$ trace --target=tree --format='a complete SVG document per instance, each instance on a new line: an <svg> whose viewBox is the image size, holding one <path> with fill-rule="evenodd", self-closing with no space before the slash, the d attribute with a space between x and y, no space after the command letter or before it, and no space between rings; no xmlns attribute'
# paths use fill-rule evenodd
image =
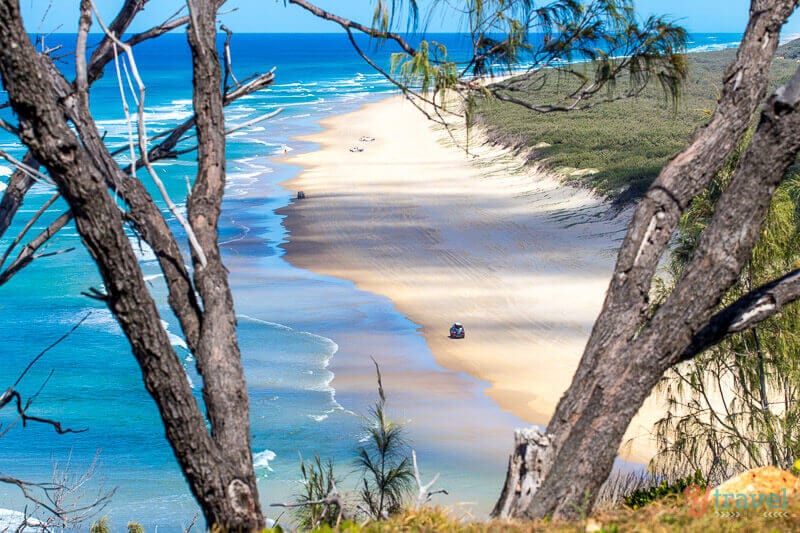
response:
<svg viewBox="0 0 800 533"><path fill-rule="evenodd" d="M169 442L208 523L226 530L258 530L265 525L258 498L250 445L248 401L236 334L236 321L226 270L222 263L217 238L217 225L225 182L225 132L223 105L272 83L271 72L230 88L224 80L216 46L216 14L223 0L189 0L187 16L179 13L160 25L121 41L122 36L148 0L126 0L109 26L105 27L90 0L81 0L75 58L76 78L70 83L56 67L47 49L38 54L24 28L18 0L1 0L0 5L0 73L9 104L18 119L18 125L1 122L0 126L17 136L29 151L22 162L10 159L17 166L0 207L0 232L5 232L34 181L43 180L53 183L70 208L30 241L0 277L1 284L36 258L36 251L71 219L101 273L106 291L92 290L89 295L104 301L118 321L141 368L145 386L158 406ZM193 63L193 102L196 114L150 149L143 114L145 88L139 77L131 47L186 24ZM124 52L138 88L138 158L131 167L122 169L104 144L88 107L91 84L102 76L105 66ZM192 260L191 270L185 266L177 236L172 233L161 210L135 173L142 169L160 186L150 163L175 155L175 145L194 127L197 136L198 170L187 201L187 220L173 209L186 231ZM203 380L204 416L187 383L182 366L162 325L125 230L127 224L154 250L168 284L170 307L177 317ZM93 20L92 12L106 35L87 60L87 36ZM21 241L33 222L29 222L11 247ZM45 207L33 219L43 216Z"/></svg>
<svg viewBox="0 0 800 533"><path fill-rule="evenodd" d="M748 330L732 335L694 359L671 369L659 386L666 396L669 408L668 414L656 424L659 451L650 468L669 477L699 470L715 485L746 469L769 465L790 469L800 453L800 442L797 423L798 407L795 399L800 375L797 356L798 342L796 334L800 311L796 304L784 308L781 312ZM723 306L795 265L800 255L800 221L797 209L799 176L793 171L777 189L759 240L736 282L724 297ZM680 225L680 237L672 251L669 272L673 280L677 279L697 244L697 238L713 215L720 194L727 184L735 167L735 161L726 165L706 191L697 197L682 218Z"/></svg>
<svg viewBox="0 0 800 533"><path fill-rule="evenodd" d="M800 72L766 100L769 67L778 44L780 29L797 6L796 0L752 0L748 25L734 61L727 70L719 103L707 124L698 130L689 146L667 164L637 206L621 248L604 303L570 387L562 397L544 433L535 428L517 431L504 487L493 513L497 516L569 518L592 506L602 484L608 476L625 430L647 396L669 368L694 357L732 333L748 330L800 296L800 270L791 270L720 308L720 303L743 269L757 240L775 189L800 150ZM413 49L399 35L388 31L393 3L379 1L371 28L324 11L304 0L288 0L342 26L351 38L353 30L396 41L412 61L406 71L437 92L451 88L461 95L481 91L543 112L571 110L592 105L587 100L627 72L634 89L655 77L674 95L685 64L678 54L679 33L668 24L651 19L642 28L636 24L631 1L578 2L565 0L537 9L531 1L467 1L463 3L475 46L475 55L462 72L427 52L429 48ZM650 295L656 270L683 213L724 165L757 116L757 128L676 286L656 312L651 314ZM524 76L488 88L463 77L471 70L480 73L498 55L513 65L524 46L543 56ZM544 75L567 72L578 78L578 88L569 91L564 100L550 105L532 105L513 95L535 88ZM556 58L577 58L568 49L595 61L582 67L556 65ZM530 29L546 34L537 48L527 39ZM504 39L490 41L492 30L504 32ZM614 53L596 50L603 40Z"/></svg>
<svg viewBox="0 0 800 533"><path fill-rule="evenodd" d="M404 35L392 30L403 12L413 28L419 21L417 0L376 0L371 26L361 24L320 8L308 0L287 0L316 16L337 24L345 30L354 48L364 60L401 90L427 118L446 126L454 116L470 119L473 96L487 95L541 112L569 111L591 108L604 101L635 97L652 81L657 80L671 97L677 96L687 71L685 57L679 53L688 38L684 29L660 17L650 17L642 22L637 19L632 0L560 0L541 6L532 0L464 0L460 5L444 0L433 0L428 16L463 17L472 42L472 53L462 57L451 57L443 44L423 39L415 48ZM367 35L379 45L390 41L401 50L392 56L392 72L388 72L370 58L354 37L355 32ZM542 87L552 75L571 82L559 97L550 102L532 103L523 96ZM484 82L498 74L510 74L524 66L525 74L488 85ZM464 106L449 106L447 96L462 97ZM628 87L619 91L612 91L624 77Z"/></svg>
<svg viewBox="0 0 800 533"><path fill-rule="evenodd" d="M364 445L359 447L355 460L355 465L362 475L359 496L364 508L360 507L370 519L378 521L386 519L402 510L405 499L410 495L413 486L414 472L408 458L409 448L404 438L404 429L402 425L389 421L386 417L385 408L386 400L379 367L374 359L377 374L379 399L371 409L364 425L368 438Z"/></svg>
<svg viewBox="0 0 800 533"><path fill-rule="evenodd" d="M796 269L756 288L719 310L719 304L744 267L757 240L773 194L800 149L800 139L797 135L800 73L765 101L770 62L775 52L781 27L795 7L796 1L752 1L749 24L733 64L727 70L720 102L709 123L698 131L689 147L665 166L636 209L622 245L601 314L594 327L578 369L544 434L533 432L518 432L504 492L495 510L496 514L573 516L586 493L590 503L597 488L608 475L622 435L641 404L667 369L682 361L689 360L732 333L745 330L771 316L800 294ZM650 289L659 261L683 213L717 173L740 142L762 102L759 124L690 260L671 294L652 316L649 312Z"/></svg>

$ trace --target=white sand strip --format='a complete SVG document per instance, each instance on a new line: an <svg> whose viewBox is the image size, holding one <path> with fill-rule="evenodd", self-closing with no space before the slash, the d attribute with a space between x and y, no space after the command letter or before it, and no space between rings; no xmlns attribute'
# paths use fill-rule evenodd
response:
<svg viewBox="0 0 800 533"><path fill-rule="evenodd" d="M570 381L601 306L630 211L613 218L606 205L586 191L568 187L537 169L521 168L519 160L496 148L478 147L477 157L453 146L448 137L399 96L323 121L324 132L303 138L322 145L318 151L280 159L306 167L299 176L283 185L293 191L303 190L307 197L283 210L291 236L286 257L300 267L354 281L360 288L389 297L421 329L440 366L462 372L491 383L487 393L503 408L532 423L545 424ZM651 399L632 425L628 436L645 436L659 414ZM635 441L626 458L645 462L652 452L652 443L645 438ZM467 328L465 340L449 340L448 327L457 320Z"/></svg>

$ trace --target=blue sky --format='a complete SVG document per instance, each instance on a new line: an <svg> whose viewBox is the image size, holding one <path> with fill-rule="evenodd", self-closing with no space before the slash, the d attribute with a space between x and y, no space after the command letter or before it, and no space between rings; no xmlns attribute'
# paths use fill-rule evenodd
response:
<svg viewBox="0 0 800 533"><path fill-rule="evenodd" d="M676 19L691 32L743 32L748 18L749 0L636 0L636 7L642 15L663 14ZM236 32L334 32L340 30L335 24L320 20L295 6L283 6L283 0L228 0L223 10L237 7L237 11L223 16L223 21ZM75 32L79 0L54 0L44 23L39 22L50 1L44 0L20 0L28 30L49 32L60 26L61 32ZM351 19L369 22L373 3L368 0L317 0L318 5ZM151 0L134 31L139 31L163 20L185 3L181 0ZM457 17L433 16L428 31L458 31L461 27ZM118 0L95 0L105 18L111 19L122 2ZM795 14L784 29L784 35L800 33L800 15ZM419 0L423 6L430 4L432 0Z"/></svg>

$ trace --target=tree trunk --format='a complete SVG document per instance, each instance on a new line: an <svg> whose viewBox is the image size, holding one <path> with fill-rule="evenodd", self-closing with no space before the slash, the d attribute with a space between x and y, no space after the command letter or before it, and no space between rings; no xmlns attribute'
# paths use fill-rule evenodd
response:
<svg viewBox="0 0 800 533"><path fill-rule="evenodd" d="M0 237L2 237L10 226L18 210L22 205L25 195L35 183L34 179L22 170L17 169L12 173L0 204ZM29 152L23 159L23 163L27 165L38 169L39 165L31 156Z"/></svg>
<svg viewBox="0 0 800 533"><path fill-rule="evenodd" d="M712 342L706 331L722 313L713 313L751 254L776 186L800 149L798 106L800 98L800 72L768 101L755 135L681 279L667 300L650 319L648 295L658 262L687 205L713 178L741 139L766 91L769 69L783 23L796 7L793 0L753 0L748 27L734 63L727 70L721 100L708 125L699 131L691 145L668 164L637 207L619 255L607 297L570 387L560 401L544 434L531 430L517 433L504 488L493 512L495 516L574 518L591 509L601 485L609 476L618 448L629 423L664 372L682 359L695 355ZM775 298L742 311L725 323L727 333L766 309L776 312Z"/></svg>
<svg viewBox="0 0 800 533"><path fill-rule="evenodd" d="M536 427L515 432L515 448L509 463L509 470L503 492L493 512L494 516L534 518L546 516L573 518L591 509L598 490L609 475L623 435L636 412L664 372L620 372L621 368L635 368L627 354L621 354L614 363L610 360L594 373L590 398L564 396L558 407L576 413L554 432L541 433ZM582 411L578 411L579 405L587 405ZM652 376L648 381L642 380L646 375Z"/></svg>
<svg viewBox="0 0 800 533"><path fill-rule="evenodd" d="M91 118L72 115L82 139L78 139L67 122L76 100L78 115L87 83L77 84L71 94L59 94L65 87L50 69L48 59L38 56L23 26L17 0L0 0L0 74L11 104L19 119L20 138L37 161L46 168L72 210L79 235L99 268L107 293L106 302L126 334L142 371L145 386L157 404L168 440L210 527L215 524L224 530L259 531L265 524L259 507L249 443L249 412L235 332L235 318L225 272L216 245L216 217L205 217L204 245L212 251L209 271L195 274L204 309L199 332L193 335L197 359L203 365L204 391L213 433L209 436L205 420L188 384L183 366L173 350L124 229L122 214L108 188L108 173L119 173L105 147L93 143ZM197 106L198 117L207 112L211 118L208 128L214 139L198 135L201 148L208 143L212 156L201 162L201 169L216 168L216 179L198 178L199 183L212 182L211 195L202 202L203 190L193 190L193 199L208 208L203 214L218 212L224 181L224 143L221 98L211 98L206 106ZM181 262L180 252L159 230L165 229L147 218L154 210L131 206L133 216L155 240L161 237L168 261ZM215 7L209 6L201 13L205 58L209 62L213 49ZM199 309L185 290L174 297L182 301L187 316L194 324ZM144 204L152 201L147 194L135 197ZM175 276L185 279L182 268L176 267ZM205 91L220 91L213 83ZM81 11L88 12L88 3L84 0Z"/></svg>
<svg viewBox="0 0 800 533"><path fill-rule="evenodd" d="M187 204L189 221L205 253L207 264L203 268L195 256L195 286L203 303L204 315L197 354L198 369L204 380L204 399L214 441L226 454L237 476L236 491L240 504L234 515L219 517L219 524L231 523L231 518L244 529L262 529L265 525L259 503L250 442L249 400L237 340L235 312L226 269L222 263L218 242L217 228L226 181L226 148L220 61L216 46L216 16L221 0L188 0L191 23L187 32L193 60L193 95L198 143L198 173Z"/></svg>

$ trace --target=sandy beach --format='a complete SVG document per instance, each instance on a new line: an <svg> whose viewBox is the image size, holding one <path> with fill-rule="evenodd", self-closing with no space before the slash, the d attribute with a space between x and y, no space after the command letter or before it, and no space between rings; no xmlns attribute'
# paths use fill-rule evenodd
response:
<svg viewBox="0 0 800 533"><path fill-rule="evenodd" d="M615 214L590 192L566 187L546 172L521 165L520 159L490 146L470 146L470 154L455 146L441 127L435 126L402 97L392 97L322 122L323 132L302 139L318 144L321 149L296 156L280 157L280 161L305 167L298 176L282 185L291 191L303 191L307 197L279 211L290 234L286 258L296 266L355 282L359 288L390 298L399 311L419 326L438 364L446 369L462 372L491 384L486 392L503 409L528 422L545 425L571 379L602 302L630 213ZM646 463L653 451L648 431L659 414L651 398L634 421L626 437L637 439L622 451L625 459ZM448 327L457 320L465 325L466 339L448 339Z"/></svg>

